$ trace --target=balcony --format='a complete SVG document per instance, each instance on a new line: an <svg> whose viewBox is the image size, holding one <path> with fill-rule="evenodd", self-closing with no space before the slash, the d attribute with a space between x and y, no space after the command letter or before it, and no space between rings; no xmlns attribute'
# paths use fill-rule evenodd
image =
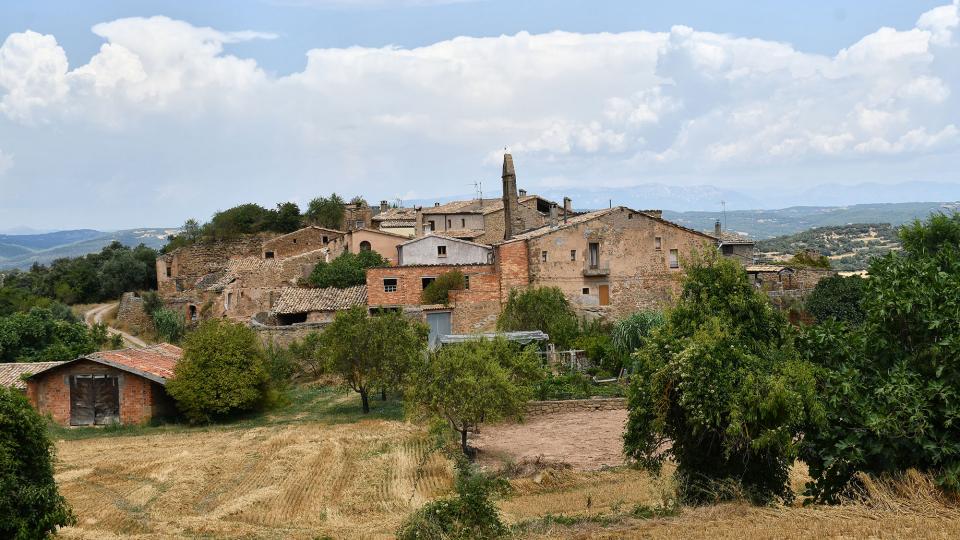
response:
<svg viewBox="0 0 960 540"><path fill-rule="evenodd" d="M609 263L602 261L591 265L589 261L584 264L583 271L583 275L586 277L602 277L610 275Z"/></svg>

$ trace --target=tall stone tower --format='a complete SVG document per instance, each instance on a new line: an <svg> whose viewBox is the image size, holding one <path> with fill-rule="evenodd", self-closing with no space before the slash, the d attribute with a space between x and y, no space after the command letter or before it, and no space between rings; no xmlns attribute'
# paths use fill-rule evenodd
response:
<svg viewBox="0 0 960 540"><path fill-rule="evenodd" d="M524 229L524 222L519 210L516 177L512 155L508 153L504 154L502 178L503 184L504 226L504 239L508 240L512 238L514 234L521 233Z"/></svg>

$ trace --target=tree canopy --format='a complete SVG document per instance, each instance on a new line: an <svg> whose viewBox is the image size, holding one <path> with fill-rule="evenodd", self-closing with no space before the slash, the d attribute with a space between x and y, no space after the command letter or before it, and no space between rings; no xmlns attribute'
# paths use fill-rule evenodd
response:
<svg viewBox="0 0 960 540"><path fill-rule="evenodd" d="M306 211L304 216L309 223L323 227L339 230L343 228L345 202L337 193L333 193L328 197L318 197L311 200Z"/></svg>
<svg viewBox="0 0 960 540"><path fill-rule="evenodd" d="M79 322L67 311L56 312L46 308L34 308L27 312L19 312L6 317L0 317L0 362L66 361L95 351L107 341L106 331L96 331Z"/></svg>
<svg viewBox="0 0 960 540"><path fill-rule="evenodd" d="M30 540L48 537L55 533L57 527L73 524L76 520L65 500L59 493L54 479L53 455L54 447L48 436L46 422L21 393L13 388L0 386L0 537L18 540Z"/></svg>
<svg viewBox="0 0 960 540"><path fill-rule="evenodd" d="M388 266L389 262L378 253L370 250L363 250L356 254L345 252L329 263L321 261L313 269L308 279L309 284L323 288L329 287L344 288L366 284L366 270L370 268Z"/></svg>
<svg viewBox="0 0 960 540"><path fill-rule="evenodd" d="M852 324L858 324L862 322L864 315L862 304L863 295L867 284L865 279L857 276L844 277L837 275L820 280L805 301L805 309L820 323L830 318Z"/></svg>
<svg viewBox="0 0 960 540"><path fill-rule="evenodd" d="M579 332L579 323L575 313L561 290L556 287L534 287L522 290L515 289L511 290L506 304L497 322L498 329L509 331L528 331L539 330L547 333L553 343L562 348L569 347Z"/></svg>

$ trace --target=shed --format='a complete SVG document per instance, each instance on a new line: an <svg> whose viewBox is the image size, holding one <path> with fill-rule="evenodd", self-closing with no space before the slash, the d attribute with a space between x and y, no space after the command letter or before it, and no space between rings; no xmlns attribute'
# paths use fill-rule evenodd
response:
<svg viewBox="0 0 960 540"><path fill-rule="evenodd" d="M174 405L165 388L167 382L173 375L175 366L182 356L181 348L168 344L160 344L142 349L130 348L92 353L38 371L26 379L27 395L35 407L42 413L49 413L55 422L63 425L80 426L115 424L139 424L173 412Z"/></svg>
<svg viewBox="0 0 960 540"><path fill-rule="evenodd" d="M333 287L323 288L286 288L282 289L272 311L280 325L288 325L300 323L331 322L337 311L345 310L358 306L367 306L367 286L361 285L341 289Z"/></svg>

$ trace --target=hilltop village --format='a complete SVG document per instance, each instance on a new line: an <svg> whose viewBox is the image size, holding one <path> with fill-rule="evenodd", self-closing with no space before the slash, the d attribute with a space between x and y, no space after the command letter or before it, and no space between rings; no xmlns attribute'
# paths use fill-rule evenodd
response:
<svg viewBox="0 0 960 540"><path fill-rule="evenodd" d="M378 207L355 202L344 207L343 230L309 226L284 235L256 234L233 239L201 242L176 249L157 258L158 291L166 307L182 312L187 322L219 317L248 322L265 339L287 343L329 323L337 311L363 305L373 310L398 310L429 323L432 341L446 334L472 334L492 331L511 290L533 286L558 286L582 318L613 320L641 310L665 307L679 290L684 260L703 250L714 250L743 264L753 283L774 295L810 290L825 273L779 265L755 264L753 240L723 230L718 220L713 231L694 230L663 219L661 210L612 206L601 210L577 211L570 197L558 203L519 188L512 155L504 154L502 172L502 197L455 201L426 207L395 207L382 200ZM365 251L377 252L389 265L366 270L366 285L320 288L303 286L316 264L330 262L345 253L358 254ZM463 287L451 291L445 304L424 303L423 291L440 276L455 271L463 275ZM133 323L144 314L135 306L140 298L129 292L121 301L120 320Z"/></svg>

